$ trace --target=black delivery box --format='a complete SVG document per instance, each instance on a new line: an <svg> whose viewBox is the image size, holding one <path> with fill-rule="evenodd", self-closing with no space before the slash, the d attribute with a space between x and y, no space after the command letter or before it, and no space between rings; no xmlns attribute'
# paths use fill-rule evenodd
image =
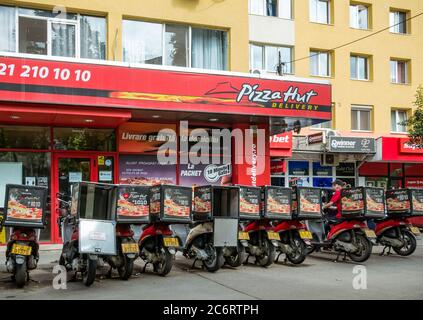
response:
<svg viewBox="0 0 423 320"><path fill-rule="evenodd" d="M311 219L318 219L322 217L322 193L321 188L307 187L293 187L292 196L292 210L293 214L292 218L300 220Z"/></svg>
<svg viewBox="0 0 423 320"><path fill-rule="evenodd" d="M149 203L150 199L150 186L138 185L118 185L117 197L116 210L117 222L120 223L141 224L145 224L150 222L150 207Z"/></svg>
<svg viewBox="0 0 423 320"><path fill-rule="evenodd" d="M192 188L188 187L173 185L158 185L150 187L149 197L150 213L150 222L184 223L191 223L192 207Z"/></svg>
<svg viewBox="0 0 423 320"><path fill-rule="evenodd" d="M71 213L79 218L84 219L115 221L116 219L117 186L112 184L97 183L89 182L80 182L72 185L72 196Z"/></svg>
<svg viewBox="0 0 423 320"><path fill-rule="evenodd" d="M423 216L423 189L410 189L411 195L411 209L412 207L411 214L413 216Z"/></svg>
<svg viewBox="0 0 423 320"><path fill-rule="evenodd" d="M240 200L240 188L237 186L218 186L209 185L205 186L200 186L194 187L194 198L193 221L212 221L214 217L239 218Z"/></svg>
<svg viewBox="0 0 423 320"><path fill-rule="evenodd" d="M245 220L257 220L261 219L261 206L260 208L261 200L261 188L259 187L247 186L243 186L239 185L239 218Z"/></svg>
<svg viewBox="0 0 423 320"><path fill-rule="evenodd" d="M10 227L26 227L42 229L45 227L46 207L47 193L48 191L46 187L7 184L5 190L4 218L3 225Z"/></svg>
<svg viewBox="0 0 423 320"><path fill-rule="evenodd" d="M365 202L365 214L364 214L366 218L381 219L385 217L385 210L386 212L385 203L385 192L384 188L366 187L364 188Z"/></svg>
<svg viewBox="0 0 423 320"><path fill-rule="evenodd" d="M364 187L356 187L354 188L347 188L341 190L341 214L343 218L355 218L364 217L365 211L365 202Z"/></svg>
<svg viewBox="0 0 423 320"><path fill-rule="evenodd" d="M389 217L407 216L411 215L411 193L410 189L395 189L391 190L387 190L385 194L386 198L387 213Z"/></svg>
<svg viewBox="0 0 423 320"><path fill-rule="evenodd" d="M283 187L275 186L263 186L262 189L262 213L263 217L267 219L278 220L292 220L292 189Z"/></svg>

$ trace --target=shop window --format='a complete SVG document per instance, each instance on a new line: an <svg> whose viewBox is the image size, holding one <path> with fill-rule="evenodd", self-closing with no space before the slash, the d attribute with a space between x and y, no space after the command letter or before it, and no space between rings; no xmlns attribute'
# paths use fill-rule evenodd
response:
<svg viewBox="0 0 423 320"><path fill-rule="evenodd" d="M407 176L422 177L423 175L423 164L419 164L415 163L417 164L406 164L405 167L405 175Z"/></svg>
<svg viewBox="0 0 423 320"><path fill-rule="evenodd" d="M369 106L352 106L351 113L351 128L352 130L363 131L371 131L372 129L372 108Z"/></svg>
<svg viewBox="0 0 423 320"><path fill-rule="evenodd" d="M0 41L0 51L5 51L54 56L71 57L95 59L106 59L106 22L105 18L88 16L70 13L65 13L34 9L6 7L0 6L0 32L8 37L3 37ZM18 48L15 47L16 37L18 37Z"/></svg>
<svg viewBox="0 0 423 320"><path fill-rule="evenodd" d="M322 177L327 176L332 176L332 167L328 166L321 166L319 162L313 162L313 176L318 176Z"/></svg>
<svg viewBox="0 0 423 320"><path fill-rule="evenodd" d="M51 154L42 152L0 152L0 208L4 207L5 184L18 184L42 186L50 189L50 176ZM50 227L51 223L50 206L49 196L47 202L46 219L47 225L45 229L41 230L40 241L50 241Z"/></svg>
<svg viewBox="0 0 423 320"><path fill-rule="evenodd" d="M310 21L319 23L328 24L330 23L330 0L309 0L309 5Z"/></svg>
<svg viewBox="0 0 423 320"><path fill-rule="evenodd" d="M50 148L50 129L47 127L16 126L10 126L0 125L0 149L27 149L46 150Z"/></svg>
<svg viewBox="0 0 423 320"><path fill-rule="evenodd" d="M313 76L318 76L327 77L331 76L331 53L326 51L321 51L311 50L310 53L310 74Z"/></svg>
<svg viewBox="0 0 423 320"><path fill-rule="evenodd" d="M369 80L369 60L368 58L363 56L351 55L350 58L350 78L354 80Z"/></svg>
<svg viewBox="0 0 423 320"><path fill-rule="evenodd" d="M227 32L215 29L197 28L185 25L177 25L154 23L139 21L123 20L123 61L130 62L197 68L220 70L228 70L228 45Z"/></svg>
<svg viewBox="0 0 423 320"><path fill-rule="evenodd" d="M114 129L100 129L78 128L53 128L54 144L54 150L65 150L86 151L90 150L95 151L111 152L116 150L115 135Z"/></svg>
<svg viewBox="0 0 423 320"><path fill-rule="evenodd" d="M410 73L408 72L409 66L409 62L405 60L400 60L392 59L390 60L391 78L391 83L401 84L405 84L409 83L408 74Z"/></svg>
<svg viewBox="0 0 423 320"><path fill-rule="evenodd" d="M383 176L387 177L388 175L388 163L382 163L369 162L362 164L359 168L359 175L362 176Z"/></svg>
<svg viewBox="0 0 423 320"><path fill-rule="evenodd" d="M408 33L407 26L407 13L406 11L392 10L391 9L389 19L390 17L390 31L391 33L404 34Z"/></svg>
<svg viewBox="0 0 423 320"><path fill-rule="evenodd" d="M336 176L339 177L354 177L355 175L355 164L353 163L348 163L342 162L344 163L340 163L336 168Z"/></svg>
<svg viewBox="0 0 423 320"><path fill-rule="evenodd" d="M388 178L384 177L366 177L365 180L365 186L368 187L377 187L386 189L388 184Z"/></svg>
<svg viewBox="0 0 423 320"><path fill-rule="evenodd" d="M296 176L308 176L309 174L309 162L307 161L289 161L288 164L288 169L289 175Z"/></svg>
<svg viewBox="0 0 423 320"><path fill-rule="evenodd" d="M271 185L278 186L280 186L284 187L285 185L285 177L271 177Z"/></svg>
<svg viewBox="0 0 423 320"><path fill-rule="evenodd" d="M368 29L369 27L369 8L367 5L355 4L351 4L350 7L350 25L352 28L359 29Z"/></svg>
<svg viewBox="0 0 423 320"><path fill-rule="evenodd" d="M402 177L403 175L403 164L401 163L391 163L389 164L389 168L390 176L393 177Z"/></svg>

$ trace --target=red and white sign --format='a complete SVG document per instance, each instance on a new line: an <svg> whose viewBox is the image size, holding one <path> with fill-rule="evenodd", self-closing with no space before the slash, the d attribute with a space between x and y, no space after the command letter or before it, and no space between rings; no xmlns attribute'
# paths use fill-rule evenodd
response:
<svg viewBox="0 0 423 320"><path fill-rule="evenodd" d="M270 172L271 170L271 175L277 175L282 174L286 172L286 161L282 160L272 160L271 163Z"/></svg>
<svg viewBox="0 0 423 320"><path fill-rule="evenodd" d="M128 108L140 108L154 110L167 110L229 114L245 114L249 115L314 119L323 121L331 120L331 86L326 84L267 79L260 79L246 75L214 74L132 67L113 64L86 63L75 59L69 62L39 59L1 56L0 61L0 101L4 101L58 104Z"/></svg>
<svg viewBox="0 0 423 320"><path fill-rule="evenodd" d="M271 136L270 137L270 148L275 149L291 149L292 147L292 132L286 132L288 133L283 133Z"/></svg>
<svg viewBox="0 0 423 320"><path fill-rule="evenodd" d="M401 138L400 140L399 138L400 146L400 153L412 153L423 154L423 145L412 144L408 138Z"/></svg>
<svg viewBox="0 0 423 320"><path fill-rule="evenodd" d="M423 162L423 152L417 148L409 146L409 142L408 138L388 137L382 137L379 141L381 152L377 158L372 161L406 162L415 163L419 163Z"/></svg>

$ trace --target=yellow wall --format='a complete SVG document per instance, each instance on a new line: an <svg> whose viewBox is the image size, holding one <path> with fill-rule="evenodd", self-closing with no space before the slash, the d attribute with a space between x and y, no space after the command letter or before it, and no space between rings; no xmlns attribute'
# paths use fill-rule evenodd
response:
<svg viewBox="0 0 423 320"><path fill-rule="evenodd" d="M374 107L373 128L375 133L389 133L391 120L390 115L391 108L411 108L417 86L423 83L423 15L411 21L411 34L403 35L391 34L389 30L367 39L336 50L334 54L334 72L329 79L333 85L333 100L336 104L335 117L335 128L342 130L351 130L351 104L371 105ZM343 0L332 0L333 25L326 25L309 22L309 0L296 0L295 5L295 24L296 34L295 55L296 59L308 56L310 48L330 49L389 26L389 9L394 8L410 10L412 16L423 11L423 0L365 0L357 2L371 4L372 18L372 30L356 30L349 27L349 1ZM370 81L362 81L350 80L350 53L356 53L372 55L373 67ZM389 62L391 57L410 59L412 71L410 85L390 84L390 67ZM309 59L295 62L295 76L310 77Z"/></svg>
<svg viewBox="0 0 423 320"><path fill-rule="evenodd" d="M248 1L244 0L67 0L63 1L51 0L38 0L36 1L0 1L1 3L45 9L50 9L59 4L64 4L68 12L73 12L106 16L108 23L108 60L122 60L122 39L121 35L122 17L127 17L166 22L173 22L220 28L229 30L229 70L234 71L248 71Z"/></svg>

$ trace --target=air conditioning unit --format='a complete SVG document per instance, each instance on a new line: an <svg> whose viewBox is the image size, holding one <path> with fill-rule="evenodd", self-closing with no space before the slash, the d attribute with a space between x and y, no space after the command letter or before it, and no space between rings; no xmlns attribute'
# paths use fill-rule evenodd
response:
<svg viewBox="0 0 423 320"><path fill-rule="evenodd" d="M339 156L335 154L326 153L322 153L324 154L321 154L320 165L323 166L338 166L339 164Z"/></svg>

